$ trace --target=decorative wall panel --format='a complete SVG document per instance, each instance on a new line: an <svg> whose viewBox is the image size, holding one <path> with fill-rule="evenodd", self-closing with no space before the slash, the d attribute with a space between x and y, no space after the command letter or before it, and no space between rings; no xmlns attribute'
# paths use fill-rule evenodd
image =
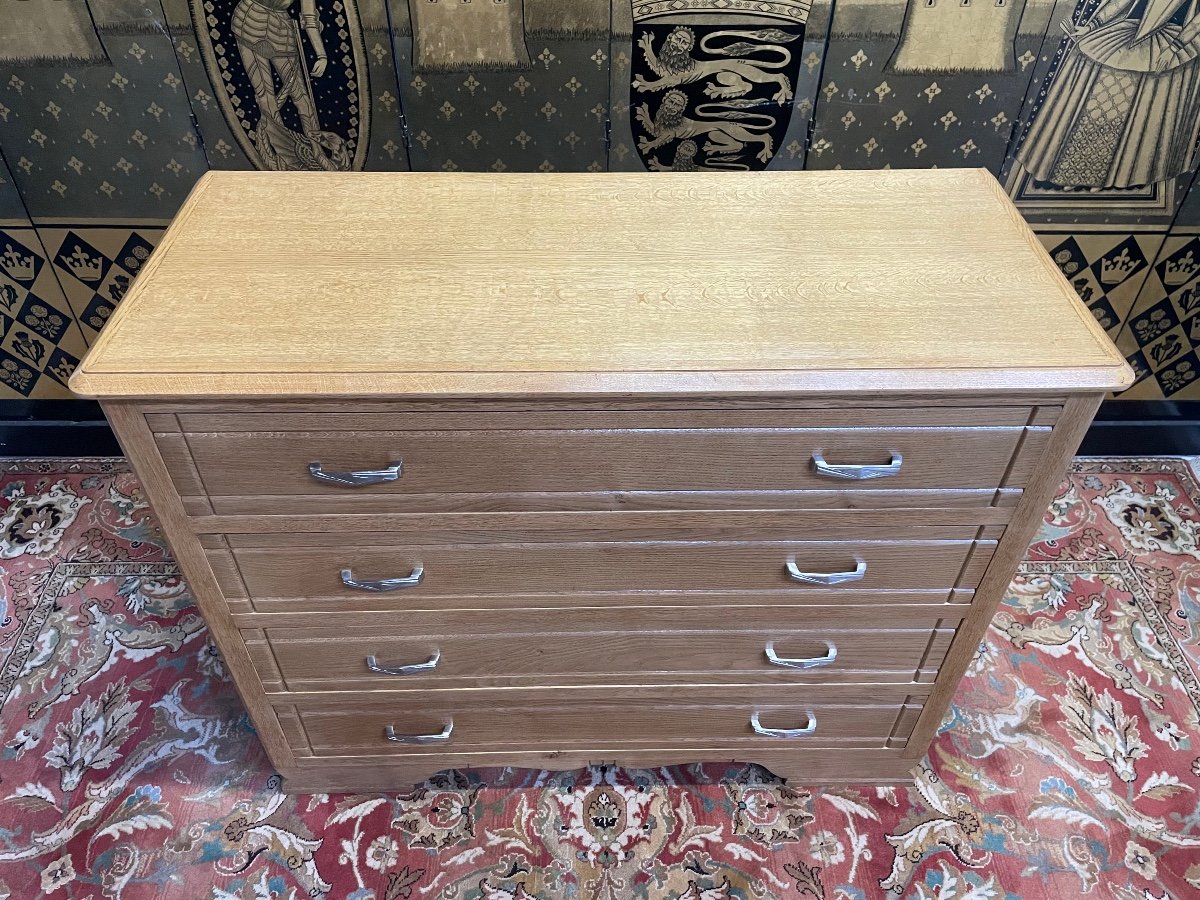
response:
<svg viewBox="0 0 1200 900"><path fill-rule="evenodd" d="M47 253L26 213L11 175L0 156L0 399L45 399L70 397L66 382L86 348L80 328L60 288Z"/></svg>
<svg viewBox="0 0 1200 900"><path fill-rule="evenodd" d="M1141 4L1122 3L1117 0L1057 0L1035 67L1033 87L1023 108L1005 175L1010 192L1030 222L1085 222L1168 228L1195 167L1195 150L1200 124L1200 59L1197 55L1200 19L1192 4L1178 0Z"/></svg>
<svg viewBox="0 0 1200 900"><path fill-rule="evenodd" d="M828 7L822 3L814 16L813 0L780 0L760 3L723 0L633 0L614 9L610 168L619 170L689 171L694 170L754 170L803 167L817 76L824 48L824 29Z"/></svg>
<svg viewBox="0 0 1200 900"><path fill-rule="evenodd" d="M1034 74L1033 64L1046 27L1049 10L1043 0L838 0L834 10L818 105L810 168L860 168L952 166L985 167L998 174L1004 161L1013 128Z"/></svg>
<svg viewBox="0 0 1200 900"><path fill-rule="evenodd" d="M162 0L174 39L178 61L212 167L333 171L407 168L401 112L385 0L274 0Z"/></svg>
<svg viewBox="0 0 1200 900"><path fill-rule="evenodd" d="M161 237L163 229L148 227L131 229L126 226L58 227L42 225L38 232L71 311L80 325L84 337L89 345L110 317L136 275Z"/></svg>
<svg viewBox="0 0 1200 900"><path fill-rule="evenodd" d="M1197 359L1200 342L1200 191L1194 182L1184 197L1174 223L1152 265L1117 340L1118 345L1138 374L1138 382L1121 396L1132 399L1156 399L1162 397L1178 400L1200 399L1200 363Z"/></svg>
<svg viewBox="0 0 1200 900"><path fill-rule="evenodd" d="M122 0L51 2L31 6L29 0L0 0L0 28L9 38L0 43L0 142L32 221L92 221L169 220L208 164L192 124L190 107L159 4Z"/></svg>
<svg viewBox="0 0 1200 900"><path fill-rule="evenodd" d="M1078 233L1069 230L1059 233L1044 231L1038 237L1081 298L1110 337L1115 339L1129 315L1163 242L1164 234L1145 232L1131 233L1123 232Z"/></svg>
<svg viewBox="0 0 1200 900"><path fill-rule="evenodd" d="M12 253L0 269L4 332L0 394L29 397L63 391L59 375L97 334L199 174L210 167L274 170L666 171L978 166L996 173L1076 290L1144 377L1126 396L1200 397L1196 363L1200 334L1200 193L1193 189L1200 125L1200 5L1182 0L549 0L44 0L0 0L0 147L13 170L0 187L0 221Z"/></svg>
<svg viewBox="0 0 1200 900"><path fill-rule="evenodd" d="M584 0L495 0L484 3L467 0L391 0L395 55L413 168L423 170L521 171L604 170L609 99L609 11L607 3Z"/></svg>

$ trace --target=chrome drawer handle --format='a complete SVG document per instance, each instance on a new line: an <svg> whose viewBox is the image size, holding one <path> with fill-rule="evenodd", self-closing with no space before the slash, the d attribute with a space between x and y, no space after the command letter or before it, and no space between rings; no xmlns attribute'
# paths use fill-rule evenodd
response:
<svg viewBox="0 0 1200 900"><path fill-rule="evenodd" d="M867 565L865 561L858 559L854 570L828 573L814 573L801 571L798 567L795 558L791 557L786 564L786 572L792 580L803 583L821 585L832 585L862 580L865 576L867 571Z"/></svg>
<svg viewBox="0 0 1200 900"><path fill-rule="evenodd" d="M759 714L756 710L751 716L750 725L756 734L763 736L782 738L793 738L811 735L815 732L817 724L814 714L810 711L806 712L807 723L804 727L795 729L780 729L764 727L761 723Z"/></svg>
<svg viewBox="0 0 1200 900"><path fill-rule="evenodd" d="M425 662L404 665L393 667L387 667L379 665L374 655L367 656L365 661L368 669L373 672L386 675L408 675L433 670L438 664L440 660L440 650L435 650L432 656Z"/></svg>
<svg viewBox="0 0 1200 900"><path fill-rule="evenodd" d="M768 642L765 648L765 654L769 662L775 665L799 669L807 669L820 667L828 665L836 661L838 653L836 646L829 642L825 642L828 649L827 654L821 657L801 658L784 658L777 655L774 649L773 642Z"/></svg>
<svg viewBox="0 0 1200 900"><path fill-rule="evenodd" d="M813 466L818 473L826 476L851 480L864 480L892 476L899 473L903 462L902 454L892 451L890 463L883 465L862 465L846 464L838 465L827 463L822 451L814 451L812 455Z"/></svg>
<svg viewBox="0 0 1200 900"><path fill-rule="evenodd" d="M396 461L385 469L342 472L324 472L321 462L311 462L307 468L311 476L316 480L341 486L362 486L396 480L402 475L402 461Z"/></svg>
<svg viewBox="0 0 1200 900"><path fill-rule="evenodd" d="M435 734L417 735L410 735L398 734L390 724L385 727L385 737L392 742L410 745L424 745L445 742L450 739L454 726L452 720L446 724L441 732Z"/></svg>
<svg viewBox="0 0 1200 900"><path fill-rule="evenodd" d="M424 572L422 564L418 563L408 576L387 579L359 581L354 579L351 569L343 569L340 573L341 581L345 586L356 589L373 592L387 592L419 585L423 579Z"/></svg>

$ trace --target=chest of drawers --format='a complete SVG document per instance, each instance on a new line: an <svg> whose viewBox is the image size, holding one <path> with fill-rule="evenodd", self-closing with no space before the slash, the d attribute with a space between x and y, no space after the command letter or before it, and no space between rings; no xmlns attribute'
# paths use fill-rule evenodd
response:
<svg viewBox="0 0 1200 900"><path fill-rule="evenodd" d="M500 765L566 768L597 762L641 766L739 759L806 782L903 780L925 750L1103 393L1130 382L1128 368L986 172L929 172L490 176L425 174L212 173L203 179L71 382L78 393L99 397L144 486L270 757L292 791L400 788L443 768Z"/></svg>

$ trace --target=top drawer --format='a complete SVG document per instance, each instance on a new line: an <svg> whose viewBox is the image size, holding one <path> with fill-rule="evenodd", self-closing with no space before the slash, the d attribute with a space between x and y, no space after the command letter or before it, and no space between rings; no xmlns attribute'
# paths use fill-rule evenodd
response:
<svg viewBox="0 0 1200 900"><path fill-rule="evenodd" d="M611 413L353 414L300 414L151 416L150 424L182 496L208 498L215 513L359 512L528 509L749 507L791 505L787 498L763 497L763 492L816 494L806 500L791 498L803 506L874 506L869 495L913 491L913 497L886 505L949 505L939 492L961 492L954 505L989 505L998 487L1019 487L1039 456L1049 427L1028 427L1029 408L898 409ZM841 499L863 491L858 505Z"/></svg>

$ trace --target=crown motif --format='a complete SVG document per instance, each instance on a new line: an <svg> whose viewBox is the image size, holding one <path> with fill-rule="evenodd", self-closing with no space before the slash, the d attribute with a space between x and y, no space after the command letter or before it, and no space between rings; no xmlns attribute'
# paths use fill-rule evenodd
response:
<svg viewBox="0 0 1200 900"><path fill-rule="evenodd" d="M1193 251L1189 250L1185 255L1177 260L1169 260L1164 267L1163 282L1170 287L1176 287L1191 279L1200 269L1200 261L1195 260Z"/></svg>
<svg viewBox="0 0 1200 900"><path fill-rule="evenodd" d="M4 252L0 257L0 268L15 280L20 281L26 281L32 279L35 274L34 259L33 255L23 256L17 252L11 244L6 244Z"/></svg>
<svg viewBox="0 0 1200 900"><path fill-rule="evenodd" d="M802 24L806 22L813 0L632 0L633 21L637 23L653 18L676 15L713 14L728 17L732 15L744 15L777 19L792 23Z"/></svg>
<svg viewBox="0 0 1200 900"><path fill-rule="evenodd" d="M1137 267L1137 263L1131 256L1127 247L1116 256L1101 258L1099 280L1105 285L1115 285L1125 280Z"/></svg>
<svg viewBox="0 0 1200 900"><path fill-rule="evenodd" d="M85 281L95 281L102 277L102 257L90 257L80 246L76 245L73 252L70 256L63 259L65 266L79 279Z"/></svg>

